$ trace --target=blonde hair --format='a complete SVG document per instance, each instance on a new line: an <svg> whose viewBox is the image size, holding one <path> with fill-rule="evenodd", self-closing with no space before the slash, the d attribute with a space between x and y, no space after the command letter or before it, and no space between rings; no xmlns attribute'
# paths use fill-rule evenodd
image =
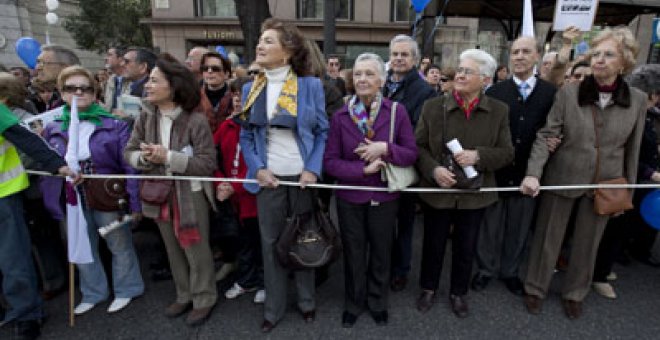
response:
<svg viewBox="0 0 660 340"><path fill-rule="evenodd" d="M82 76L86 77L89 81L90 85L94 88L94 94L98 93L98 84L93 75L90 71L83 67L78 65L70 66L62 70L58 76L57 81L57 87L60 92L63 90L64 84L67 79L73 76Z"/></svg>
<svg viewBox="0 0 660 340"><path fill-rule="evenodd" d="M630 73L636 64L636 60L639 50L639 44L630 30L626 27L621 27L611 28L607 27L596 35L592 40L592 49L604 41L611 39L618 43L619 49L622 54L624 67L623 68L623 73L626 74ZM589 60L590 61L591 53L587 53Z"/></svg>

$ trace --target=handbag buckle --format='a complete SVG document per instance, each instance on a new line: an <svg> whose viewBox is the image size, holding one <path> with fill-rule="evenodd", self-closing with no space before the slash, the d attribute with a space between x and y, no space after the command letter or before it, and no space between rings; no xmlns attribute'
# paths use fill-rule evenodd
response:
<svg viewBox="0 0 660 340"><path fill-rule="evenodd" d="M370 204L372 207L375 206L379 206L380 204L380 202L374 200L370 200Z"/></svg>

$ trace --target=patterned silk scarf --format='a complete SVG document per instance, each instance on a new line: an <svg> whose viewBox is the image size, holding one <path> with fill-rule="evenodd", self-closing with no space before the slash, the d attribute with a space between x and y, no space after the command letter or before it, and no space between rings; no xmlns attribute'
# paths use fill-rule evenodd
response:
<svg viewBox="0 0 660 340"><path fill-rule="evenodd" d="M348 105L349 113L352 119L360 130L367 138L372 139L375 133L373 127L376 118L379 112L382 102L382 95L378 92L370 106L369 112L367 112L364 103L362 103L356 95L351 98Z"/></svg>
<svg viewBox="0 0 660 340"><path fill-rule="evenodd" d="M297 104L298 86L297 77L293 70L289 70L280 94L277 100L275 111L275 116L282 115L294 117L297 117ZM249 121L249 111L259 95L267 85L267 78L263 72L256 77L248 95L243 110L239 115L240 119L245 121Z"/></svg>

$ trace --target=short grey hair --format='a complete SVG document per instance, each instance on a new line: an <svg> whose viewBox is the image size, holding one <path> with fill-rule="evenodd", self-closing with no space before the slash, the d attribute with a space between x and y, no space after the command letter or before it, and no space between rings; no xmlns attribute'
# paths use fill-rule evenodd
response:
<svg viewBox="0 0 660 340"><path fill-rule="evenodd" d="M399 43L404 42L408 43L411 49L411 53L413 58L414 64L419 63L420 55L419 48L417 42L410 36L404 34L400 34L391 39L389 47L390 53L395 43Z"/></svg>
<svg viewBox="0 0 660 340"><path fill-rule="evenodd" d="M488 53L482 50L478 49L469 49L462 52L459 58L460 61L463 61L467 59L471 60L477 63L479 67L479 73L483 76L489 77L493 77L497 68L497 63L495 59Z"/></svg>
<svg viewBox="0 0 660 340"><path fill-rule="evenodd" d="M372 61L376 62L379 75L384 84L386 80L387 73L385 69L385 64L383 60L379 55L372 53L361 53L355 60L355 61L354 65L358 63L359 62L368 61Z"/></svg>
<svg viewBox="0 0 660 340"><path fill-rule="evenodd" d="M649 97L654 94L660 94L660 64L646 64L648 65L643 65L635 69L627 78L630 86L635 87L645 92Z"/></svg>
<svg viewBox="0 0 660 340"><path fill-rule="evenodd" d="M81 64L79 59L77 55L70 49L60 45L56 45L52 44L53 45L46 45L41 48L42 51L49 51L53 52L56 61L61 63L67 66L77 65Z"/></svg>

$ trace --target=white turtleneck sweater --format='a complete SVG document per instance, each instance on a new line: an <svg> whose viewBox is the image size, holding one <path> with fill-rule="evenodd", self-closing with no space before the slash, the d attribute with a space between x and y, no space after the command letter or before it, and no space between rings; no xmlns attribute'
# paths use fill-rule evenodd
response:
<svg viewBox="0 0 660 340"><path fill-rule="evenodd" d="M275 175L284 176L293 176L301 174L304 168L304 164L294 134L294 130L281 128L269 128L267 139L267 166ZM268 81L266 89L267 100L266 102L267 116L268 120L272 119L276 113L275 108L287 75L290 69L289 65L270 70L265 70L265 74Z"/></svg>

